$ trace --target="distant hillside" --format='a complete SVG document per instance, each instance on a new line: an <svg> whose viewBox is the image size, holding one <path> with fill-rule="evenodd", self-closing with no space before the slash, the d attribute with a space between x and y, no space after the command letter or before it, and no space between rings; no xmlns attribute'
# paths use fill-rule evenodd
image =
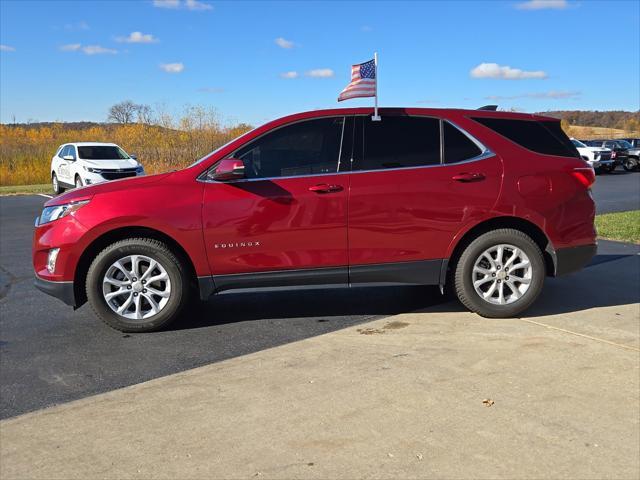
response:
<svg viewBox="0 0 640 480"><path fill-rule="evenodd" d="M539 112L540 114L560 119L565 121L572 125L577 125L587 127L599 127L617 129L629 131L636 131L640 129L640 111L633 112L625 111L548 111L544 112Z"/></svg>
<svg viewBox="0 0 640 480"><path fill-rule="evenodd" d="M3 125L10 128L14 127L15 128L19 127L25 129L30 129L51 128L55 126L60 126L66 129L73 130L84 130L96 127L103 127L114 126L115 124L102 123L96 122L81 121L79 122L44 122L22 123L8 123Z"/></svg>

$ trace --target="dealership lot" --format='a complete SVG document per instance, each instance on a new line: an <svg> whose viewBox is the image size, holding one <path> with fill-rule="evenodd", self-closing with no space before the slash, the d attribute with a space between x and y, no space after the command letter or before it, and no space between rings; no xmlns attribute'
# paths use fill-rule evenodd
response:
<svg viewBox="0 0 640 480"><path fill-rule="evenodd" d="M33 288L29 249L34 220L46 199L39 196L0 197L0 354L0 413L3 441L0 458L6 478L60 478L113 477L238 476L337 478L346 476L519 478L530 477L634 478L639 468L638 356L640 351L640 246L602 240L592 265L575 275L549 280L538 303L522 319L488 320L464 311L456 302L446 302L435 288L384 288L336 289L286 293L222 295L190 311L175 329L151 334L128 335L111 330L96 319L86 305L76 312ZM599 176L593 193L601 213L639 207L640 173Z"/></svg>
<svg viewBox="0 0 640 480"><path fill-rule="evenodd" d="M191 310L174 330L145 335L123 335L101 324L86 305L75 312L58 301L39 292L32 285L30 250L33 221L46 199L40 196L0 197L0 238L2 246L0 253L0 306L2 310L0 344L3 360L0 369L1 393L0 418L6 418L37 409L134 384L162 376L333 331L394 314L432 307L444 302L436 288L362 288L350 290L333 289L288 293L223 295ZM597 202L606 212L636 208L640 202L640 174L620 173L598 177L594 193ZM621 259L636 253L636 247L610 242L601 242L596 264ZM599 285L584 285L582 281L576 289L594 295L593 306L611 301L603 298ZM633 292L611 272L609 281L619 284L621 290ZM549 281L544 297L556 282L563 285L572 280L560 279ZM584 275L580 273L571 278L581 279Z"/></svg>

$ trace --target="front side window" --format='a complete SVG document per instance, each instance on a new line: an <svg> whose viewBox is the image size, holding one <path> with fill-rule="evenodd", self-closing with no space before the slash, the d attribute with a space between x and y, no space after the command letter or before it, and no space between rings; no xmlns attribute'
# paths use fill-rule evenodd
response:
<svg viewBox="0 0 640 480"><path fill-rule="evenodd" d="M375 170L399 168L406 168L440 164L440 123L438 119L425 117L391 116L383 116L382 121L372 121L370 117L363 117L363 148L362 157L354 162L354 170Z"/></svg>
<svg viewBox="0 0 640 480"><path fill-rule="evenodd" d="M444 151L444 162L448 164L464 161L480 155L482 151L479 146L466 135L456 127L445 121L443 129Z"/></svg>
<svg viewBox="0 0 640 480"><path fill-rule="evenodd" d="M80 158L90 160L107 160L126 159L130 158L121 148L114 146L93 145L91 146L82 146L78 147Z"/></svg>
<svg viewBox="0 0 640 480"><path fill-rule="evenodd" d="M245 167L245 178L271 178L335 173L338 169L338 160L343 132L344 117L332 117L305 121L286 126L271 132L243 147L235 153L234 157L243 160Z"/></svg>
<svg viewBox="0 0 640 480"><path fill-rule="evenodd" d="M542 154L567 157L579 157L579 153L566 135L562 130L559 121L543 121L500 118L477 117L472 119L489 128L524 148Z"/></svg>

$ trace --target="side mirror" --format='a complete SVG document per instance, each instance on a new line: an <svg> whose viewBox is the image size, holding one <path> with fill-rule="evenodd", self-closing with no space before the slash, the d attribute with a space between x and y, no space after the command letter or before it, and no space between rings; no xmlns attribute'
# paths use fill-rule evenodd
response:
<svg viewBox="0 0 640 480"><path fill-rule="evenodd" d="M231 159L224 159L220 161L213 172L210 176L213 180L222 181L227 181L237 179L245 178L245 167L242 160L230 158Z"/></svg>
<svg viewBox="0 0 640 480"><path fill-rule="evenodd" d="M130 156L129 154L130 158L137 161L138 158L136 154L130 154Z"/></svg>
<svg viewBox="0 0 640 480"><path fill-rule="evenodd" d="M67 161L75 161L75 157L71 155L65 155L64 157L63 155L63 159Z"/></svg>

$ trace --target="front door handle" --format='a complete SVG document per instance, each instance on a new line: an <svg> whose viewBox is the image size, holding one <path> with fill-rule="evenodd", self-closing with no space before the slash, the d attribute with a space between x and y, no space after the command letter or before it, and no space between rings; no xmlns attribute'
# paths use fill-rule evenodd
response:
<svg viewBox="0 0 640 480"><path fill-rule="evenodd" d="M464 172L466 173L461 173L452 177L453 180L466 183L471 182L481 181L485 179L485 178L484 174L480 173L468 173Z"/></svg>
<svg viewBox="0 0 640 480"><path fill-rule="evenodd" d="M309 187L309 191L311 191L317 193L332 193L339 192L343 190L343 188L341 185L337 185L333 184L332 185L326 184L320 184Z"/></svg>

